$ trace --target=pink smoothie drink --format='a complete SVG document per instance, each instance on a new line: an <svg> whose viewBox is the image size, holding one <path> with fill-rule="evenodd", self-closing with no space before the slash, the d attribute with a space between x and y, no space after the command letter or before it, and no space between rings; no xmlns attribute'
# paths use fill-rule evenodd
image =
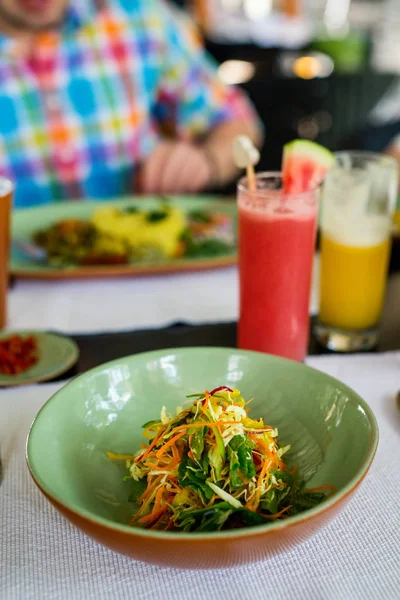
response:
<svg viewBox="0 0 400 600"><path fill-rule="evenodd" d="M239 259L240 281L240 312L238 336L238 348L260 351L299 361L304 360L307 350L309 330L309 306L317 222L317 191L284 195L280 185L280 173L257 175L257 193L250 193L244 179L239 185Z"/></svg>

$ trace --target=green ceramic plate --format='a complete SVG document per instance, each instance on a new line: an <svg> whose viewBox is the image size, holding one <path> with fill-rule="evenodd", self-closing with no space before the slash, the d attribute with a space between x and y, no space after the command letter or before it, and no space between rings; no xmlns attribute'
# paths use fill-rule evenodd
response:
<svg viewBox="0 0 400 600"><path fill-rule="evenodd" d="M378 445L378 427L371 409L356 393L338 380L302 364L263 354L226 348L181 348L138 354L102 365L74 379L52 397L39 412L31 428L27 446L27 458L31 473L43 493L67 518L88 534L109 547L139 559L160 564L194 568L227 566L254 560L285 548L311 535L342 507L368 471ZM122 479L126 473L124 465L107 459L106 451L131 454L143 444L142 424L159 416L163 404L172 414L188 394L224 385L239 388L247 399L253 397L250 415L279 428L281 444L291 444L291 451L284 457L290 466L298 465L299 471L310 487L328 484L335 486L337 493L315 508L285 520L257 527L212 533L157 532L128 527L134 506L129 502L130 486Z"/></svg>
<svg viewBox="0 0 400 600"><path fill-rule="evenodd" d="M0 373L0 387L23 385L52 380L68 370L77 362L79 355L79 350L77 344L70 338L55 333L26 330L19 330L17 331L5 331L0 334L0 340L10 337L12 335L18 335L25 337L32 335L36 337L40 356L38 362L30 368L20 374L11 376Z"/></svg>
<svg viewBox="0 0 400 600"><path fill-rule="evenodd" d="M56 268L45 263L38 262L27 258L17 251L12 250L10 268L12 274L20 277L49 279L86 277L109 277L121 275L133 275L218 268L235 264L237 259L237 251L234 247L222 255L208 258L186 258L170 260L163 262L147 262L124 265L100 266L84 266ZM96 208L103 206L111 202L77 201L43 206L15 211L12 222L12 238L30 243L34 233L61 220L71 218L88 219ZM207 197L180 197L170 199L171 204L176 205L186 211L201 208L230 215L236 222L236 202ZM139 198L131 197L112 202L113 205L124 207L134 204L149 208L158 208L163 199L147 197Z"/></svg>

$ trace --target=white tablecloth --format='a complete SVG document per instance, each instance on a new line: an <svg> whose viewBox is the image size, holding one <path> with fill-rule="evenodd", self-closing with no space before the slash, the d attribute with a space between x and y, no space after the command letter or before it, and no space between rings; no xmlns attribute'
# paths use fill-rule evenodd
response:
<svg viewBox="0 0 400 600"><path fill-rule="evenodd" d="M88 539L60 516L41 495L29 477L24 461L24 445L30 422L40 407L60 386L52 384L21 389L0 391L0 445L5 471L3 483L0 487L0 599L5 600L202 600L210 599L253 600L398 600L400 587L400 413L396 407L395 396L400 387L400 353L344 357L321 357L309 359L308 364L339 377L359 392L370 404L377 416L380 428L380 444L373 466L356 496L337 518L312 539L269 561L228 571L199 572L164 569L136 562L116 554Z"/></svg>
<svg viewBox="0 0 400 600"><path fill-rule="evenodd" d="M38 281L18 280L9 295L9 316L8 327L15 329L31 329L56 330L69 334L109 332L151 327L163 327L179 321L195 324L225 322L236 320L238 316L238 277L236 267L219 270L158 276L92 280L48 281ZM317 285L314 281L311 303L311 312L315 313L317 309Z"/></svg>

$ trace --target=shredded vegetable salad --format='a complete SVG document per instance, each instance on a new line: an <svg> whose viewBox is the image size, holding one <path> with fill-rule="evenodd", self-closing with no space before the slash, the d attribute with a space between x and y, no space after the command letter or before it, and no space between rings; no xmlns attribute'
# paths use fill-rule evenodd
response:
<svg viewBox="0 0 400 600"><path fill-rule="evenodd" d="M278 430L264 423L263 419L255 420L248 416L248 404L237 389L221 386L211 391L188 396L190 407L177 409L177 416L169 415L164 407L158 420L150 421L143 425L144 436L150 441L133 455L106 453L110 459L125 461L129 472L125 479L133 480L133 490L129 499L138 506L130 525L159 530L174 530L204 532L263 524L288 517L315 506L324 500L327 492L334 491L332 485L307 489L297 476L296 468L289 470L282 458L291 446L281 447L278 442Z"/></svg>

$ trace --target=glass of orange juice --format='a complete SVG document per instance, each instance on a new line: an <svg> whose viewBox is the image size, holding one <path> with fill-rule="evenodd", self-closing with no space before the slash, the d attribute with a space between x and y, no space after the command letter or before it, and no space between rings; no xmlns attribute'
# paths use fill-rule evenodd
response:
<svg viewBox="0 0 400 600"><path fill-rule="evenodd" d="M320 306L315 332L320 343L331 350L343 352L369 350L377 345L379 338L379 326L385 295L391 246L391 231L393 214L396 204L398 184L398 172L396 160L387 156L364 152L341 152L336 154L336 164L326 177L322 195L320 273Z"/></svg>

